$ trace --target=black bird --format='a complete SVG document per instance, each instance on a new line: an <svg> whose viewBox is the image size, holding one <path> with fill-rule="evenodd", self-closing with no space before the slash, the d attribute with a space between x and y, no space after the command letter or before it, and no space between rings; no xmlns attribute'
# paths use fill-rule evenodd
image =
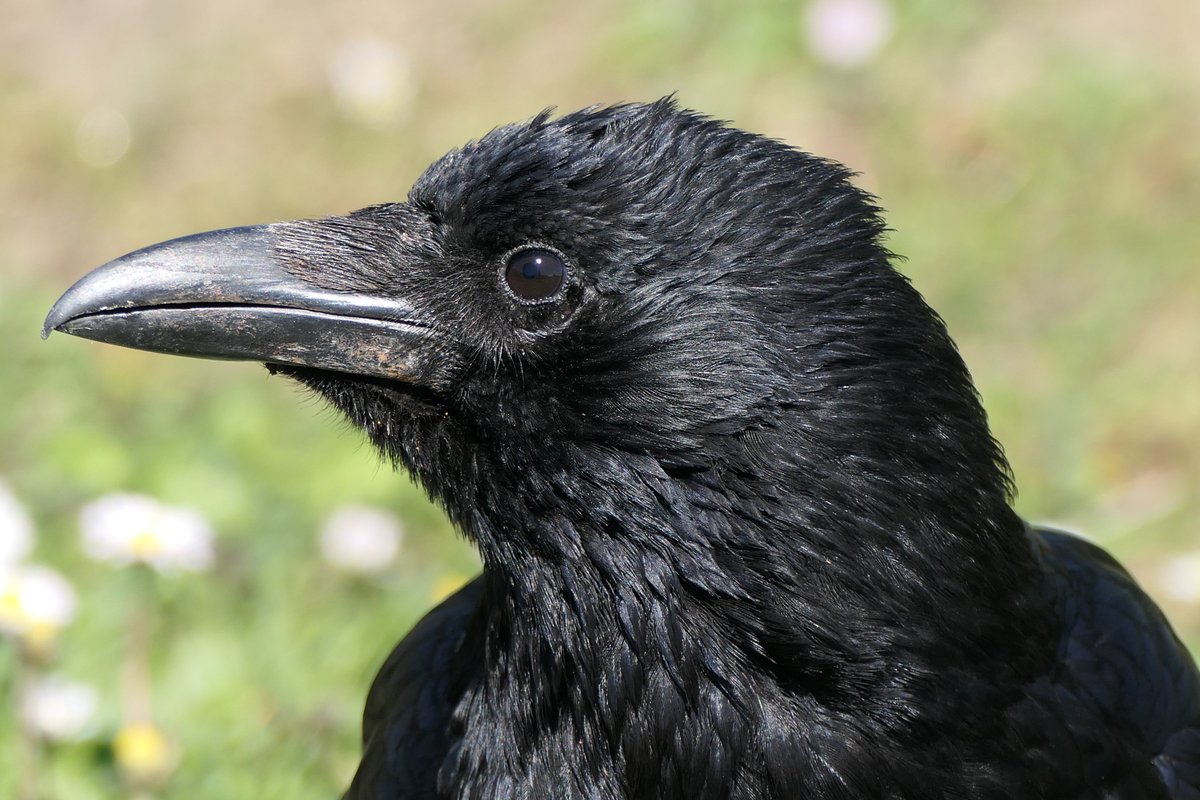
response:
<svg viewBox="0 0 1200 800"><path fill-rule="evenodd" d="M1160 611L1108 555L1073 535L1031 528L1012 511L1010 474L964 365L941 320L891 264L878 208L840 166L663 102L586 110L499 128L432 165L403 201L342 216L212 232L160 244L113 261L82 279L57 302L45 329L166 353L255 360L316 390L360 426L385 455L414 474L482 553L483 575L428 615L387 659L366 702L363 761L347 798L1046 798L1200 798L1200 676Z"/></svg>

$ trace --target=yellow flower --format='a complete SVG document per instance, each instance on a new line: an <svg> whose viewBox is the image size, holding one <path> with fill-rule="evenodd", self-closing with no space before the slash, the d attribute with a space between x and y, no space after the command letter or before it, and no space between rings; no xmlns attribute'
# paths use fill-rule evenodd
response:
<svg viewBox="0 0 1200 800"><path fill-rule="evenodd" d="M468 576L458 573L448 573L442 575L436 580L431 588L430 595L432 601L436 603L445 599L465 585L469 579Z"/></svg>
<svg viewBox="0 0 1200 800"><path fill-rule="evenodd" d="M115 736L112 745L116 762L123 773L136 782L149 782L162 779L170 773L174 765L174 751L170 742L162 731L151 723L131 723L122 727Z"/></svg>

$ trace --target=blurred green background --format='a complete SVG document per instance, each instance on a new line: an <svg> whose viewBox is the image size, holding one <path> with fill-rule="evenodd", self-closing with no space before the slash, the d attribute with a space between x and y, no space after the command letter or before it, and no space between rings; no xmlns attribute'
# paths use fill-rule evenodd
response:
<svg viewBox="0 0 1200 800"><path fill-rule="evenodd" d="M469 138L552 105L564 109L678 93L681 104L849 164L887 210L902 268L945 318L968 360L1017 476L1022 514L1085 531L1116 553L1161 603L1188 642L1200 645L1200 53L1200 7L1192 0L1014 0L755 2L451 2L227 0L204 2L0 0L0 475L37 523L35 560L64 572L80 596L79 614L38 668L96 686L101 706L81 740L40 746L43 796L84 800L128 796L109 743L122 723L121 676L131 606L154 607L150 677L155 719L179 755L171 776L142 794L173 798L330 798L346 785L357 761L358 716L372 675L390 648L441 592L477 569L474 555L404 475L394 475L340 418L260 367L168 358L37 333L56 296L87 269L136 247L199 230L333 213L400 198L427 163ZM209 572L160 579L150 594L125 572L82 556L77 515L83 503L120 489L201 510L217 531L218 562ZM345 503L371 504L398 513L407 532L396 566L369 576L351 576L322 560L316 540L324 518ZM17 714L0 702L0 797L17 792ZM0 687L11 684L17 659L0 656Z"/></svg>

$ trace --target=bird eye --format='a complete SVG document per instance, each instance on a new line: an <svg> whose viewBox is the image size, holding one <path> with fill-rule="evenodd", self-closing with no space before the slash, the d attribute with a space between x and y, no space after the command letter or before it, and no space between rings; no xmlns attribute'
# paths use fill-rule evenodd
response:
<svg viewBox="0 0 1200 800"><path fill-rule="evenodd" d="M560 256L549 250L537 248L520 250L512 255L508 262L505 272L506 283L514 295L522 301L537 302L549 300L558 292L565 282L566 266Z"/></svg>

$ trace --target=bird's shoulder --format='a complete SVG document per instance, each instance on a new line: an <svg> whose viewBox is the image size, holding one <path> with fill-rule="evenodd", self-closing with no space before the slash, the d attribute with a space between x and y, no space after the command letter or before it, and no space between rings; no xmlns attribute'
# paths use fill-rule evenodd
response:
<svg viewBox="0 0 1200 800"><path fill-rule="evenodd" d="M1057 694L1067 693L1100 716L1109 728L1121 731L1128 744L1152 761L1174 799L1200 800L1200 674L1191 655L1177 637L1162 612L1129 575L1112 557L1099 547L1075 535L1051 529L1034 530L1059 620L1058 667L1051 681Z"/></svg>
<svg viewBox="0 0 1200 800"><path fill-rule="evenodd" d="M364 800L381 797L434 798L437 772L450 745L450 717L467 678L461 667L472 660L457 658L469 644L469 630L479 608L483 581L478 577L430 611L393 650L381 668L368 694L363 719L363 759L345 800Z"/></svg>

